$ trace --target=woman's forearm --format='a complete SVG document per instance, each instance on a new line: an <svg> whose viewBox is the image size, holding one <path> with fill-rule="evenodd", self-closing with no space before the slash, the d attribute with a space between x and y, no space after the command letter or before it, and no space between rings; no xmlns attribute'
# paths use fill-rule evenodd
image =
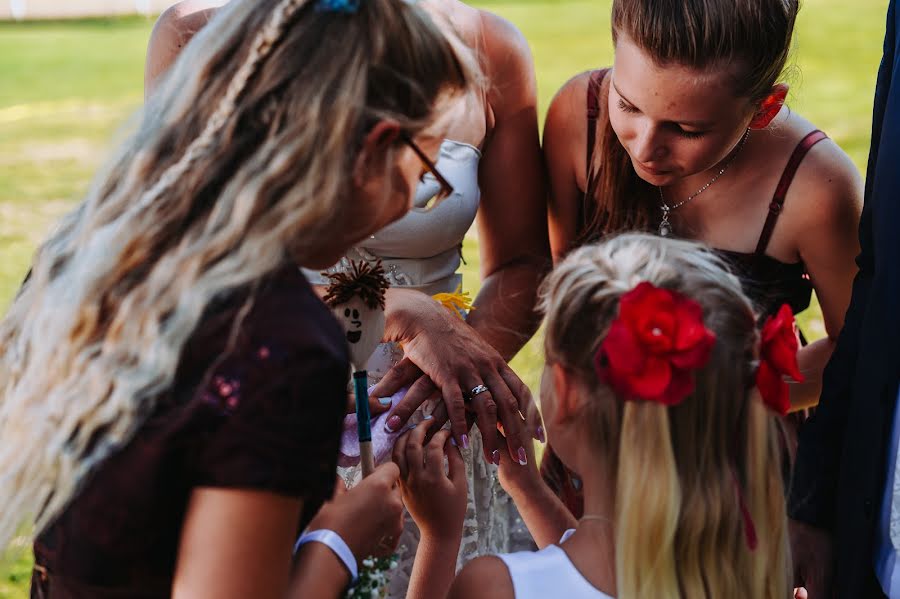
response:
<svg viewBox="0 0 900 599"><path fill-rule="evenodd" d="M540 317L535 308L538 288L550 265L545 261L531 260L523 260L505 266L486 277L474 304L475 309L469 313L467 321L475 330L509 362L534 334L540 323Z"/></svg>

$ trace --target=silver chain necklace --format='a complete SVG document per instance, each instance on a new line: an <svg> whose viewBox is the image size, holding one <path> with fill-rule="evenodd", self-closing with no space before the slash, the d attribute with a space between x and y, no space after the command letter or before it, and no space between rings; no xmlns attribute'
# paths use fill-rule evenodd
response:
<svg viewBox="0 0 900 599"><path fill-rule="evenodd" d="M715 176L697 191L687 197L683 200L671 206L666 203L664 193L662 187L658 187L661 204L662 217L658 229L658 234L663 237L671 235L673 231L673 227L669 219L669 213L682 206L701 194L717 181L725 172L733 162L744 146L750 134L750 129L747 130L730 156Z"/></svg>

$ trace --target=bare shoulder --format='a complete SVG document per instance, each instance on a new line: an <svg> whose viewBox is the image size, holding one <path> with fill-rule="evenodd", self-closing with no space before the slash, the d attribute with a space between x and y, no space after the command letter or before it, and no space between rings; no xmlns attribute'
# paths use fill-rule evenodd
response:
<svg viewBox="0 0 900 599"><path fill-rule="evenodd" d="M583 181L586 176L584 162L587 140L587 91L592 71L586 71L571 78L558 91L550 103L544 124L543 141L546 158L551 168L551 176L563 170L571 172L578 184L583 186Z"/></svg>
<svg viewBox="0 0 900 599"><path fill-rule="evenodd" d="M567 133L574 133L576 129L581 131L582 138L586 135L587 90L593 71L586 71L576 75L568 80L557 92L552 100L548 109L546 128L559 127L565 129Z"/></svg>
<svg viewBox="0 0 900 599"><path fill-rule="evenodd" d="M525 63L533 65L530 47L523 33L510 21L500 16L480 8L478 12L481 28L481 36L483 40L490 64L502 66L508 63Z"/></svg>
<svg viewBox="0 0 900 599"><path fill-rule="evenodd" d="M472 599L478 597L489 597L493 599L514 599L515 595L511 578L507 566L498 556L482 556L467 563L455 579L448 595L448 599Z"/></svg>
<svg viewBox="0 0 900 599"><path fill-rule="evenodd" d="M478 47L482 48L480 62L486 78L490 83L487 95L490 106L502 116L505 106L512 111L519 110L524 104L536 108L537 100L537 87L534 63L530 48L524 36L518 28L506 19L484 10L478 10Z"/></svg>
<svg viewBox="0 0 900 599"><path fill-rule="evenodd" d="M829 138L821 141L813 146L801 162L789 191L785 204L789 207L792 203L802 205L804 216L801 220L804 229L818 229L825 224L830 229L845 226L848 222L854 229L857 225L862 206L863 183L860 173L850 158L834 140ZM794 146L807 134L816 128L798 115L797 120L799 128L791 137L797 140Z"/></svg>
<svg viewBox="0 0 900 599"><path fill-rule="evenodd" d="M183 0L167 8L158 18L151 33L148 44L145 71L145 90L148 94L153 90L160 77L174 62L181 50L190 40L212 17L217 9L226 3L226 0Z"/></svg>
<svg viewBox="0 0 900 599"><path fill-rule="evenodd" d="M154 40L182 45L188 42L192 36L208 22L218 8L225 4L225 0L183 0L176 3L161 13L155 24L151 37L151 44Z"/></svg>

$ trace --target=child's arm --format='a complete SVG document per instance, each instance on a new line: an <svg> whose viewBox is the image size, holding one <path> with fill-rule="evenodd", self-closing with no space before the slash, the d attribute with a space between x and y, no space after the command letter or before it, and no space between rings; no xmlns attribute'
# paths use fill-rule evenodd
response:
<svg viewBox="0 0 900 599"><path fill-rule="evenodd" d="M527 447L528 455L528 463L524 466L513 460L507 452L501 451L501 456L499 472L501 484L514 501L520 514L539 548L558 543L565 531L577 527L577 521L568 509L541 477L533 452L533 443Z"/></svg>
<svg viewBox="0 0 900 599"><path fill-rule="evenodd" d="M405 505L419 528L421 535L406 599L432 598L444 599L455 576L457 556L459 549L467 503L467 489L465 467L459 450L450 444L450 430L441 430L425 445L424 440L432 421L423 421L415 429L398 439L394 447L393 458L401 472L401 488ZM445 451L449 467L447 473L444 468Z"/></svg>

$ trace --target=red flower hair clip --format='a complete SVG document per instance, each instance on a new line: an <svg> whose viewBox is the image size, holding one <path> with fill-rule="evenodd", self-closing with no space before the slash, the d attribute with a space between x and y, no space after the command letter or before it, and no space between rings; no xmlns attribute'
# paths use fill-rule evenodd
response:
<svg viewBox="0 0 900 599"><path fill-rule="evenodd" d="M693 372L708 363L716 336L704 326L702 308L697 302L674 291L658 288L648 282L643 282L621 297L618 315L594 357L594 366L600 380L608 384L625 399L653 401L669 406L680 404L695 388Z"/></svg>
<svg viewBox="0 0 900 599"><path fill-rule="evenodd" d="M788 376L796 382L803 382L804 378L798 369L797 356L799 345L796 332L794 316L790 307L784 304L774 316L769 316L762 329L759 356L759 364L756 374L756 383L764 403L773 410L782 415L786 415L790 407L789 387L783 376Z"/></svg>

